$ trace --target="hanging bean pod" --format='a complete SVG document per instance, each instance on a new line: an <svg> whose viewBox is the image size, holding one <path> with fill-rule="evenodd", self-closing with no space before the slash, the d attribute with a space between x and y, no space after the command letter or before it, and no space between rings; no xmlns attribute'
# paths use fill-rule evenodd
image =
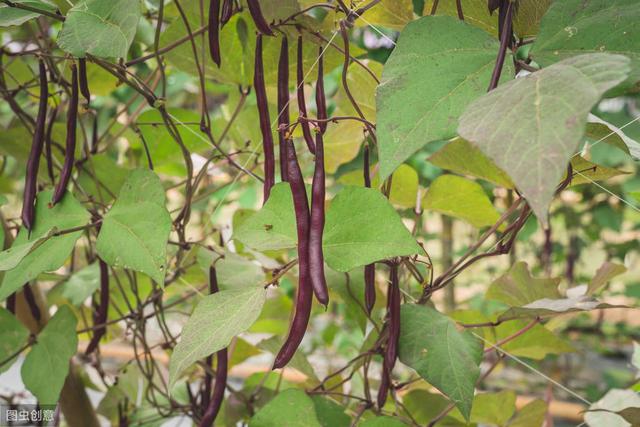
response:
<svg viewBox="0 0 640 427"><path fill-rule="evenodd" d="M288 42L287 37L283 35L281 46L278 68L278 122L279 148L281 179L284 182L288 181L287 165L288 163L287 149L288 145L287 140L287 135L289 131L290 119L290 115L289 104L290 100L289 91L289 65Z"/></svg>
<svg viewBox="0 0 640 427"><path fill-rule="evenodd" d="M326 97L324 85L324 77L323 54L323 50L321 46L319 49L318 70L318 74L316 86L316 102L318 125L319 128L322 133L326 132L328 114L327 112Z"/></svg>
<svg viewBox="0 0 640 427"><path fill-rule="evenodd" d="M329 303L329 297L324 268L324 260L322 244L325 219L325 183L324 150L323 139L322 135L319 131L316 135L316 142L315 167L312 185L311 217L309 241L309 265L311 282L316 299L325 306Z"/></svg>
<svg viewBox="0 0 640 427"><path fill-rule="evenodd" d="M21 218L24 226L27 230L31 231L34 225L35 215L35 204L37 189L37 180L40 160L44 146L48 96L48 88L47 73L44 61L40 59L39 64L39 75L40 87L39 104L35 128L30 153L27 162L25 185Z"/></svg>
<svg viewBox="0 0 640 427"><path fill-rule="evenodd" d="M78 62L79 84L80 92L85 99L87 107L90 103L91 99L90 89L89 89L87 72L86 63L86 58L79 58Z"/></svg>
<svg viewBox="0 0 640 427"><path fill-rule="evenodd" d="M274 35L269 25L265 19L260 8L259 1L257 0L247 0L247 2L251 16L257 28L262 34L267 35Z"/></svg>
<svg viewBox="0 0 640 427"><path fill-rule="evenodd" d="M262 50L262 35L258 34L256 38L254 77L254 87L256 94L257 104L263 141L264 163L265 175L263 191L263 203L266 203L269 197L271 189L275 183L275 162L273 138L271 130L269 110L265 86Z"/></svg>
<svg viewBox="0 0 640 427"><path fill-rule="evenodd" d="M313 154L315 154L315 143L312 136L309 124L305 119L308 117L306 106L304 87L303 49L303 40L301 36L298 37L297 52L297 96L300 120L300 125L302 129L304 138L309 150Z"/></svg>
<svg viewBox="0 0 640 427"><path fill-rule="evenodd" d="M220 41L219 37L220 25L220 0L210 0L209 9L208 31L209 45L209 49L212 59L217 66L220 67L221 63Z"/></svg>
<svg viewBox="0 0 640 427"><path fill-rule="evenodd" d="M371 314L376 300L375 277L375 265L374 263L366 265L364 269L365 295L365 307L368 314ZM365 187L371 188L370 163L370 154L369 145L365 144L364 151L363 174Z"/></svg>
<svg viewBox="0 0 640 427"><path fill-rule="evenodd" d="M220 27L222 27L229 21L233 14L233 0L223 0L221 12L220 17Z"/></svg>
<svg viewBox="0 0 640 427"><path fill-rule="evenodd" d="M102 337L106 334L106 323L108 318L109 296L109 276L108 265L102 260L98 259L100 274L100 302L96 313L94 316L94 324L93 335L85 351L86 356L96 350Z"/></svg>

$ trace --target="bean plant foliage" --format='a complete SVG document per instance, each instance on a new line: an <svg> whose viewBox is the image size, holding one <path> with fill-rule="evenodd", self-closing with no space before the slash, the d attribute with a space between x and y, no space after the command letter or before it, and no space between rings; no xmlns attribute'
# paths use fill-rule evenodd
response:
<svg viewBox="0 0 640 427"><path fill-rule="evenodd" d="M540 426L553 420L552 400L573 400L587 425L640 425L636 370L623 384L571 391L571 378L549 372L565 357L591 351L595 341L568 339L568 334L595 322L598 329L609 312L630 313L638 291L623 289L636 276L639 185L633 173L640 153L637 125L640 76L640 6L636 0L45 0L0 0L0 161L0 374L0 397L13 405L27 396L58 409L56 416L69 426L125 425L156 426L169 420L202 426ZM520 389L508 379L513 369L546 386ZM627 117L607 112L619 103L632 107ZM2 388L19 377L25 389L19 393ZM640 351L635 343L634 370L640 369Z"/></svg>

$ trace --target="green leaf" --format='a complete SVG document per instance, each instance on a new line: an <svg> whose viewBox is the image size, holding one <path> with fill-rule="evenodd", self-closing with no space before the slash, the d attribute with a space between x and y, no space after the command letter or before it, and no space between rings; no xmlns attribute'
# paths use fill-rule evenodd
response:
<svg viewBox="0 0 640 427"><path fill-rule="evenodd" d="M640 408L640 396L632 390L612 389L601 399L590 406L584 417L588 426L593 427L607 426L608 427L632 427L622 416L615 413L630 408Z"/></svg>
<svg viewBox="0 0 640 427"><path fill-rule="evenodd" d="M98 261L88 266L87 266L76 272L63 284L62 295L70 301L74 305L79 306L97 290L100 286L100 274Z"/></svg>
<svg viewBox="0 0 640 427"><path fill-rule="evenodd" d="M610 280L617 276L626 272L627 271L626 266L606 261L598 270L595 275L589 283L587 291L587 295L592 295L597 292L600 288L604 287Z"/></svg>
<svg viewBox="0 0 640 427"><path fill-rule="evenodd" d="M547 405L543 400L537 399L529 403L516 413L516 415L511 419L507 425L509 427L527 427L541 425L544 423L547 411Z"/></svg>
<svg viewBox="0 0 640 427"><path fill-rule="evenodd" d="M295 247L297 242L295 215L293 207L293 200L289 183L279 183L272 188L270 198L259 211L245 220L234 232L234 238L259 251L284 249Z"/></svg>
<svg viewBox="0 0 640 427"><path fill-rule="evenodd" d="M407 410L420 425L426 425L439 415L449 405L449 401L443 395L429 392L423 389L413 389L403 396L403 404ZM443 420L443 424L447 426L451 424L449 421L453 421L450 416ZM467 423L460 423L461 427ZM452 412L458 411L455 408Z"/></svg>
<svg viewBox="0 0 640 427"><path fill-rule="evenodd" d="M5 299L28 282L38 277L41 273L54 271L63 266L78 239L82 234L82 230L50 238L31 251L28 255L24 257L16 267L6 272L0 288L0 301ZM54 228L61 231L83 226L88 223L90 215L71 194L66 194L60 203L50 209L49 205L52 195L52 191L46 191L38 194L36 203L35 224L30 234L25 228L21 229L12 246L16 247L39 240Z"/></svg>
<svg viewBox="0 0 640 427"><path fill-rule="evenodd" d="M416 370L419 375L442 392L452 400L467 420L470 416L474 393L475 384L480 374L479 364L483 354L483 345L469 331L459 331L453 321L430 307L415 305L403 305L401 311L401 328L399 342L399 357L402 362Z"/></svg>
<svg viewBox="0 0 640 427"><path fill-rule="evenodd" d="M594 181L604 181L614 177L627 174L626 172L596 164L584 159L580 156L575 156L571 158L571 163L574 174L570 186L574 186L582 184L590 184Z"/></svg>
<svg viewBox="0 0 640 427"><path fill-rule="evenodd" d="M477 183L461 177L447 174L439 177L430 185L422 204L423 208L434 211L466 221L478 228L494 225L500 217L500 215L493 205L480 185Z"/></svg>
<svg viewBox="0 0 640 427"><path fill-rule="evenodd" d="M405 256L423 252L422 250L406 228L395 210L381 193L373 189L354 186L345 186L334 198L327 212L323 240L323 245L325 260L330 267L341 272L346 272L356 267L366 265L376 261L396 256Z"/></svg>
<svg viewBox="0 0 640 427"><path fill-rule="evenodd" d="M412 21L414 17L412 0L383 0L366 12L366 21L363 19L356 20L356 25L363 26L372 25L376 27L384 27L395 30L401 30L408 22Z"/></svg>
<svg viewBox="0 0 640 427"><path fill-rule="evenodd" d="M7 310L0 307L0 361L4 361L13 355L25 345L29 337L29 330L11 313ZM12 359L12 360L0 366L0 374L10 368L15 358Z"/></svg>
<svg viewBox="0 0 640 427"><path fill-rule="evenodd" d="M500 346L503 349L516 356L525 357L536 360L541 360L549 354L561 354L575 351L575 349L565 341L559 338L543 325L535 325L523 334L515 338ZM524 320L512 320L514 321L504 322L496 327L496 340L494 344L515 334L527 326L529 322Z"/></svg>
<svg viewBox="0 0 640 427"><path fill-rule="evenodd" d="M589 112L605 92L625 79L629 70L629 59L621 55L599 54L591 54L573 57L527 76L504 84L470 104L460 119L459 134L474 144L510 176L541 222L547 223L548 208L558 184L566 173L567 164L576 151L584 135ZM510 123L509 127L495 124L494 117L500 117L500 124Z"/></svg>
<svg viewBox="0 0 640 427"><path fill-rule="evenodd" d="M418 175L415 169L408 165L404 164L398 167L394 173L389 196L390 203L406 208L415 208L417 201L417 195L419 188L419 184ZM355 185L364 186L364 177L361 170L356 170L342 175L338 180L339 183L347 185ZM378 189L380 185L378 175L374 173L377 169L374 165L371 169L371 177L372 175L371 186Z"/></svg>
<svg viewBox="0 0 640 427"><path fill-rule="evenodd" d="M30 253L49 239L56 231L55 229L51 229L39 238L28 241L26 243L19 245L14 245L10 248L0 253L0 271L6 271L14 268Z"/></svg>
<svg viewBox="0 0 640 427"><path fill-rule="evenodd" d="M406 427L407 425L396 418L389 416L376 416L375 418L371 418L358 425L361 427Z"/></svg>
<svg viewBox="0 0 640 427"><path fill-rule="evenodd" d="M319 395L314 395L310 397L313 401L317 418L322 427L349 427L351 423L350 417L345 412L345 408L334 401L328 398L323 397Z"/></svg>
<svg viewBox="0 0 640 427"><path fill-rule="evenodd" d="M112 266L135 270L148 275L162 287L166 271L166 247L172 225L171 218L166 208L164 190L159 178L152 171L144 169L138 169L131 172L122 188L117 200L109 212L105 215L96 244L97 252L104 261Z"/></svg>
<svg viewBox="0 0 640 427"><path fill-rule="evenodd" d="M312 366L304 355L299 351L297 351L287 366L297 370L303 374L309 379L317 383L320 382ZM276 336L260 341L257 345L257 347L274 355L278 354L278 353L281 348L283 343L283 338Z"/></svg>
<svg viewBox="0 0 640 427"><path fill-rule="evenodd" d="M475 423L502 426L508 421L515 412L516 408L516 394L512 391L502 391L497 393L481 393L476 395L473 402L473 407L470 420Z"/></svg>
<svg viewBox="0 0 640 427"><path fill-rule="evenodd" d="M255 414L248 423L253 427L322 427L316 416L314 403L310 397L303 391L294 389L289 389L280 393Z"/></svg>
<svg viewBox="0 0 640 427"><path fill-rule="evenodd" d="M427 16L408 24L401 34L397 44L384 68L381 83L377 89L378 145L381 180L386 179L393 171L416 151L431 141L446 139L455 136L457 119L471 101L485 93L490 80L498 49L498 42L485 32L451 17L443 16ZM513 73L508 61L502 74L506 80Z"/></svg>
<svg viewBox="0 0 640 427"><path fill-rule="evenodd" d="M266 291L261 285L243 288L226 290L204 297L198 304L182 331L181 338L171 357L170 366L170 390L182 372L195 362L212 354L228 346L233 337L245 331L253 324L260 314L266 299Z"/></svg>
<svg viewBox="0 0 640 427"><path fill-rule="evenodd" d="M537 279L532 276L526 262L518 262L513 265L509 271L494 281L490 286L485 295L486 299L499 301L511 306L523 306L532 302L545 298L555 299L561 297L558 288L560 282L560 278Z"/></svg>
<svg viewBox="0 0 640 427"><path fill-rule="evenodd" d="M539 33L530 53L532 58L544 67L578 54L607 52L625 55L630 58L632 71L628 82L634 85L640 78L640 48L637 41L640 36L640 27L636 24L640 19L640 11L636 0L565 0L553 2L547 13L542 20Z"/></svg>
<svg viewBox="0 0 640 427"><path fill-rule="evenodd" d="M101 202L107 204L111 203L119 192L130 171L119 166L107 153L89 156L82 164L79 168L79 174L77 180L78 185L82 188L83 192L90 195ZM94 85L90 85L93 94Z"/></svg>
<svg viewBox="0 0 640 427"><path fill-rule="evenodd" d="M126 58L130 46L133 40L141 14L141 3L137 0L83 0L68 11L66 18L58 37L58 44L60 48L74 56L83 58L88 54L102 58Z"/></svg>
<svg viewBox="0 0 640 427"><path fill-rule="evenodd" d="M42 331L38 334L36 343L26 357L21 369L22 380L29 391L31 391L42 405L56 405L66 377L69 370L69 364L71 357L76 353L78 341L76 333L77 319L69 307L61 306Z"/></svg>
<svg viewBox="0 0 640 427"><path fill-rule="evenodd" d="M41 15L41 14L27 10L11 7L5 4L0 4L0 27L13 26L18 26L28 21ZM56 6L47 0L13 0L13 3L19 4L51 12L55 12Z"/></svg>
<svg viewBox="0 0 640 427"><path fill-rule="evenodd" d="M463 139L459 138L455 138L441 149L430 157L429 161L436 166L462 175L468 175L479 178L509 189L513 189L513 183L507 174L499 168L477 148Z"/></svg>

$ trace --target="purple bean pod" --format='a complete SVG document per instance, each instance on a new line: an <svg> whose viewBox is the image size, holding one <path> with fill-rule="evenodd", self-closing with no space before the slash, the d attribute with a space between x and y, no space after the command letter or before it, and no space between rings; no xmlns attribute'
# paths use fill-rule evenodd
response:
<svg viewBox="0 0 640 427"><path fill-rule="evenodd" d="M231 18L233 14L233 0L223 0L221 12L220 17L220 27L222 28Z"/></svg>
<svg viewBox="0 0 640 427"><path fill-rule="evenodd" d="M90 103L91 99L90 89L89 89L86 64L86 58L79 58L78 62L79 84L80 92L85 99L87 107Z"/></svg>
<svg viewBox="0 0 640 427"><path fill-rule="evenodd" d="M256 26L260 33L271 36L273 33L269 25L265 19L260 8L259 1L257 0L247 0L247 2L251 16Z"/></svg>
<svg viewBox="0 0 640 427"><path fill-rule="evenodd" d="M44 61L40 59L39 64L40 93L39 104L35 128L30 153L27 163L24 194L23 193L22 219L23 225L27 230L31 231L34 225L35 217L35 204L37 189L37 180L40 161L44 145L48 97L48 90L47 73Z"/></svg>
<svg viewBox="0 0 640 427"><path fill-rule="evenodd" d="M316 141L315 145L316 149L314 173L312 187L311 218L310 222L309 243L309 264L310 276L313 290L317 300L326 307L329 301L329 297L324 268L324 260L322 244L325 221L325 178L324 155L324 147L322 134L319 131L316 135Z"/></svg>
<svg viewBox="0 0 640 427"><path fill-rule="evenodd" d="M216 352L217 363L215 379L215 384L211 396L206 395L202 402L206 402L206 409L198 427L211 427L216 419L223 401L227 381L228 361L228 350L225 348ZM210 271L209 289L211 294L217 293L219 291L216 271L215 267L211 266ZM207 394L210 386L204 389ZM210 358L207 358L207 359L210 364Z"/></svg>
<svg viewBox="0 0 640 427"><path fill-rule="evenodd" d="M282 37L281 47L278 68L278 123L279 145L281 179L284 183L288 181L287 165L288 163L287 149L288 145L287 140L287 133L289 132L290 118L289 101L290 103L289 88L289 65L288 40L286 36Z"/></svg>
<svg viewBox="0 0 640 427"><path fill-rule="evenodd" d="M365 265L364 271L365 293L365 306L368 314L370 315L375 305L376 298L375 279L375 263ZM363 174L365 187L371 188L370 163L370 154L369 145L367 144L364 148Z"/></svg>
<svg viewBox="0 0 640 427"><path fill-rule="evenodd" d="M319 49L318 64L318 73L316 87L316 102L318 125L320 132L324 134L328 125L326 121L328 117L324 84L323 50L321 46Z"/></svg>
<svg viewBox="0 0 640 427"><path fill-rule="evenodd" d="M264 204L268 200L271 189L275 183L275 162L273 138L271 130L269 110L265 86L262 50L262 35L258 34L256 38L254 77L254 84L260 121L260 127L263 139L263 150L265 158L264 165L265 170L264 189Z"/></svg>
<svg viewBox="0 0 640 427"><path fill-rule="evenodd" d="M65 159L58 183L55 189L52 201L53 206L61 200L65 193L70 180L75 160L76 140L76 131L78 116L78 71L76 65L72 63L71 67L72 73L72 92L67 115L67 131L65 151Z"/></svg>
<svg viewBox="0 0 640 427"><path fill-rule="evenodd" d="M385 350L384 363L390 375L394 367L397 359L398 349L398 343L400 332L400 309L401 301L398 276L398 265L394 263L391 267L390 276L390 282L387 308L388 312L387 316L388 328L389 332L387 345Z"/></svg>
<svg viewBox="0 0 640 427"><path fill-rule="evenodd" d="M47 125L44 145L45 157L47 164L47 169L48 175L52 183L55 183L55 177L53 164L52 145L52 135L53 127L55 123L57 117L58 111L58 107L52 110L51 116Z"/></svg>
<svg viewBox="0 0 640 427"><path fill-rule="evenodd" d="M99 259L100 281L100 301L98 309L94 317L94 328L93 335L85 351L86 356L96 350L102 337L106 334L106 323L108 318L109 296L109 276L108 265L103 260Z"/></svg>
<svg viewBox="0 0 640 427"><path fill-rule="evenodd" d="M209 9L208 29L209 49L212 59L219 68L221 64L220 39L219 37L220 25L220 0L210 0Z"/></svg>
<svg viewBox="0 0 640 427"><path fill-rule="evenodd" d="M294 317L286 340L275 359L273 367L275 369L284 367L293 357L303 338L309 321L313 296L313 289L311 284L309 266L309 239L310 219L308 199L302 174L298 162L294 145L290 140L288 150L288 161L289 181L292 192L296 217L298 241L298 256L299 278Z"/></svg>
<svg viewBox="0 0 640 427"><path fill-rule="evenodd" d="M310 128L309 123L305 120L308 116L306 106L304 87L303 49L303 41L302 36L298 36L297 53L297 96L300 120L300 125L302 129L304 138L310 153L315 154L315 143Z"/></svg>

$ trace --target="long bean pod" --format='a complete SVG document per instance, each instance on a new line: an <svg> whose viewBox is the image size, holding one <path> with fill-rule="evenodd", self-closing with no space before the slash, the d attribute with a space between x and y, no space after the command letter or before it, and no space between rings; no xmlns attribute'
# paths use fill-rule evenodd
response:
<svg viewBox="0 0 640 427"><path fill-rule="evenodd" d="M209 9L208 29L209 49L212 59L219 68L221 64L220 39L219 37L220 27L220 0L210 0Z"/></svg>
<svg viewBox="0 0 640 427"><path fill-rule="evenodd" d="M37 180L40 161L44 145L46 120L47 114L48 91L47 70L44 62L41 58L39 62L40 97L35 129L30 152L27 164L24 194L23 193L22 221L25 228L32 230L35 218L35 204L37 189Z"/></svg>
<svg viewBox="0 0 640 427"><path fill-rule="evenodd" d="M47 127L45 137L44 147L45 153L45 157L47 165L47 169L48 175L52 183L55 183L55 179L53 163L52 144L52 137L53 127L55 123L57 117L58 111L58 107L52 110Z"/></svg>
<svg viewBox="0 0 640 427"><path fill-rule="evenodd" d="M306 106L304 87L303 47L303 41L302 36L298 36L297 53L297 97L300 120L300 125L302 129L305 141L311 153L315 154L315 143L310 128L309 123L305 120L308 116Z"/></svg>
<svg viewBox="0 0 640 427"><path fill-rule="evenodd" d="M322 133L326 132L327 125L326 121L328 117L324 84L323 48L321 47L319 48L318 65L318 73L316 85L316 102L318 125L319 128Z"/></svg>
<svg viewBox="0 0 640 427"><path fill-rule="evenodd" d="M376 300L375 277L375 263L365 265L364 271L365 293L365 306L368 314L371 314ZM370 163L370 152L369 145L365 144L364 151L363 174L365 187L371 188Z"/></svg>
<svg viewBox="0 0 640 427"><path fill-rule="evenodd" d="M379 388L378 387L377 402L378 408L382 408L386 401L389 389L390 379L390 375L386 367L383 367L381 380Z"/></svg>
<svg viewBox="0 0 640 427"><path fill-rule="evenodd" d="M100 273L100 302L94 318L94 324L93 335L85 351L86 356L96 350L102 337L106 334L106 323L108 318L109 296L109 276L108 265L101 259L98 260Z"/></svg>
<svg viewBox="0 0 640 427"><path fill-rule="evenodd" d="M257 28L262 34L267 35L274 35L269 25L265 19L260 8L259 1L257 0L247 0L247 2L251 16Z"/></svg>
<svg viewBox="0 0 640 427"><path fill-rule="evenodd" d="M207 403L205 412L199 424L199 427L211 427L213 424L219 412L223 400L227 381L228 361L228 350L225 348L216 352L217 365L215 379L215 384L211 396L206 395L203 401ZM215 267L211 266L209 270L209 289L211 294L219 292L217 277L217 273ZM206 394L210 389L209 382L205 390ZM207 357L207 362L211 364L211 359ZM208 377L205 381L211 381Z"/></svg>
<svg viewBox="0 0 640 427"><path fill-rule="evenodd" d="M222 27L229 21L233 14L233 0L223 0L221 12L220 17L220 27Z"/></svg>
<svg viewBox="0 0 640 427"><path fill-rule="evenodd" d="M86 101L86 105L89 105L91 100L91 96L89 87L88 82L87 70L86 65L86 58L79 58L78 61L79 85L80 92Z"/></svg>
<svg viewBox="0 0 640 427"><path fill-rule="evenodd" d="M316 143L315 166L312 187L311 216L309 238L309 266L311 282L315 296L320 303L326 306L329 302L329 298L324 268L324 260L322 244L325 219L325 195L326 191L325 186L324 149L323 139L322 135L319 131L316 135Z"/></svg>
<svg viewBox="0 0 640 427"><path fill-rule="evenodd" d="M72 63L71 67L72 73L72 90L67 117L67 129L65 152L65 159L58 183L55 189L52 201L52 204L56 204L61 200L65 193L72 174L75 159L76 141L76 133L78 114L78 71L76 66Z"/></svg>
<svg viewBox="0 0 640 427"><path fill-rule="evenodd" d="M278 68L278 122L279 148L281 179L284 182L288 181L287 165L288 163L287 149L288 145L287 140L287 135L289 131L290 119L290 114L289 105L290 101L289 88L289 65L288 40L286 36L282 37Z"/></svg>
<svg viewBox="0 0 640 427"><path fill-rule="evenodd" d="M384 363L389 373L392 371L397 359L398 349L398 343L400 331L400 310L401 302L398 275L398 266L395 262L391 267L390 274L390 283L387 308L388 313L387 317L389 333L387 345L385 351Z"/></svg>
<svg viewBox="0 0 640 427"><path fill-rule="evenodd" d="M310 316L313 296L313 291L310 279L309 264L309 238L310 218L308 200L304 182L293 143L289 140L288 155L288 162L289 180L293 197L298 239L298 257L299 277L294 316L287 338L275 359L273 369L284 367L292 358L304 337Z"/></svg>
<svg viewBox="0 0 640 427"><path fill-rule="evenodd" d="M257 105L259 114L260 126L263 140L264 164L265 174L263 191L264 195L264 204L268 200L271 189L275 183L275 162L273 138L271 130L267 96L265 87L262 51L262 35L258 34L256 38L255 60L254 73L254 88L256 93Z"/></svg>

